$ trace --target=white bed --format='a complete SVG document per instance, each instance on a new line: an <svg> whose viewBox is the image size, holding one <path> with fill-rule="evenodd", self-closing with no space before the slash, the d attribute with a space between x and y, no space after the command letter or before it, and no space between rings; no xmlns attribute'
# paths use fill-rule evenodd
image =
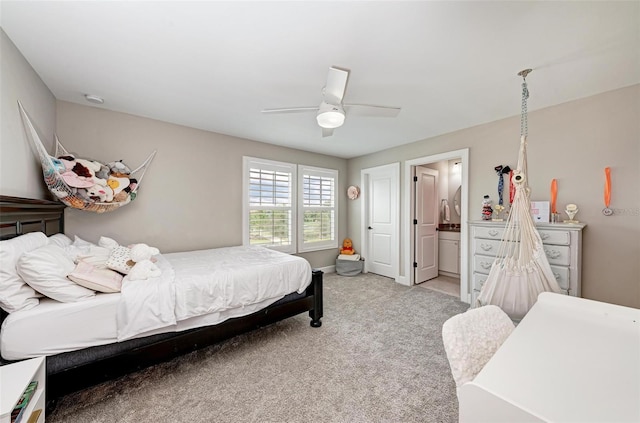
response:
<svg viewBox="0 0 640 423"><path fill-rule="evenodd" d="M47 298L41 299L39 305L31 309L11 313L3 322L0 340L1 356L9 361L61 353L161 333L179 331L216 324L231 318L249 315L277 301L292 292L303 293L311 281L311 269L309 263L301 258L258 247L228 247L216 249L174 253L162 255L175 274L176 285L185 289L179 289L175 299L178 319L175 323L158 326L155 320L149 322L151 329L147 330L140 320L146 320L140 313L144 310L145 300L152 305L154 316L158 313L156 302L145 296L135 300L131 308L136 310L138 322L134 325L125 324L125 328L119 328L116 317L123 300L121 293L101 294L84 301L63 303ZM123 287L134 284L143 291L146 285L157 284L155 280L126 282ZM127 332L119 336L119 330Z"/></svg>
<svg viewBox="0 0 640 423"><path fill-rule="evenodd" d="M0 366L16 360L46 354L47 400L50 405L61 396L140 369L303 313L308 313L311 327L321 328L323 314L322 271L311 269L308 262L301 258L271 251L263 263L256 262L239 254L244 247L226 251L221 249L158 255L158 266L171 271L162 272L164 279L145 281L150 289L144 289L144 278L116 277L113 272L104 280L77 279L88 275L80 271L82 261L68 263L68 252L52 246L54 238L69 244L68 237L64 236L64 206L59 202L0 196L0 259L4 265L0 266L0 323ZM142 324L134 319L132 328L119 325L128 314L138 314L138 307L144 317ZM151 295L154 290L173 292L169 297ZM161 302L171 307L155 309L153 305ZM38 292L56 300L38 298ZM220 282L210 286L213 276ZM138 279L127 286L127 278ZM98 268L92 263L89 274ZM29 235L30 242L24 241L23 235ZM220 266L211 265L215 258ZM156 310L160 319L154 321ZM172 279L166 275L177 275Z"/></svg>

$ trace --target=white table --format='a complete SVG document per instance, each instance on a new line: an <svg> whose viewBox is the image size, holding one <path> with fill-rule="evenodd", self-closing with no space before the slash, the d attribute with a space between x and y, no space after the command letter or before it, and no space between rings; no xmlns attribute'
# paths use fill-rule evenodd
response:
<svg viewBox="0 0 640 423"><path fill-rule="evenodd" d="M640 310L558 294L543 293L529 312L475 379L459 388L460 422L608 422L640 422Z"/></svg>

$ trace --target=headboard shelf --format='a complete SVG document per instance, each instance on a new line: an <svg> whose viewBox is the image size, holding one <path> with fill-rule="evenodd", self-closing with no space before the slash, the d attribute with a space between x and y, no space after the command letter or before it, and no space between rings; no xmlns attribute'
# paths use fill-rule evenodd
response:
<svg viewBox="0 0 640 423"><path fill-rule="evenodd" d="M36 199L30 199L0 195L0 239L3 240L12 238L27 233L41 231L48 235L64 232L64 213L65 205L61 203L53 201Z"/></svg>

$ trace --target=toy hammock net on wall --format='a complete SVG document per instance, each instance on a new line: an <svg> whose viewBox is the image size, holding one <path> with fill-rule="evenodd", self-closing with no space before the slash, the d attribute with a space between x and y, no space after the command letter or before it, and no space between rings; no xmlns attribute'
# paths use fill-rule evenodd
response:
<svg viewBox="0 0 640 423"><path fill-rule="evenodd" d="M560 293L560 288L551 269L542 245L542 241L530 213L530 190L527 180L528 175L527 164L527 101L529 94L525 77L532 70L528 69L518 73L523 77L522 92L521 137L517 168L514 172L511 183L515 185L515 196L506 223L500 246L485 283L477 300L478 306L491 304L499 306L514 320L520 320L535 303L539 294L546 291Z"/></svg>
<svg viewBox="0 0 640 423"><path fill-rule="evenodd" d="M26 132L40 160L45 182L50 192L60 201L72 208L100 213L116 210L134 200L147 168L155 156L156 151L152 152L142 165L131 171L122 161L112 162L106 165L99 162L75 157L69 154L55 136L55 152L53 156L49 155L28 115L19 101L18 103Z"/></svg>

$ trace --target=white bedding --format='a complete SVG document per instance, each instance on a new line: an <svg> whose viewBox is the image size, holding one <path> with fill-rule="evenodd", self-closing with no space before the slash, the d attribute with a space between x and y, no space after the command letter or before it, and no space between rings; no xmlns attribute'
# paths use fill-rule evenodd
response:
<svg viewBox="0 0 640 423"><path fill-rule="evenodd" d="M128 305L138 304L139 310L133 311L125 306L126 312L142 317L142 324L125 324L123 328L118 327L116 315L122 311L124 294L104 294L99 294L90 300L73 303L61 303L46 299L33 309L12 313L4 320L0 342L0 352L5 359L12 360L27 358L45 354L50 355L92 346L109 344L119 340L145 336L157 333L178 331L220 323L230 318L248 315L269 305L288 294L294 292L302 293L311 282L311 269L309 263L301 258L257 247L231 247L219 249L167 254L162 256L158 262L159 266L174 269L166 275L175 275L175 308L173 314L175 321L167 323L167 300L154 303L151 299L159 290L149 290L144 294L142 281L131 281L134 294ZM119 331L126 338L118 337ZM145 303L137 303L141 298ZM165 322L158 326L158 321Z"/></svg>

